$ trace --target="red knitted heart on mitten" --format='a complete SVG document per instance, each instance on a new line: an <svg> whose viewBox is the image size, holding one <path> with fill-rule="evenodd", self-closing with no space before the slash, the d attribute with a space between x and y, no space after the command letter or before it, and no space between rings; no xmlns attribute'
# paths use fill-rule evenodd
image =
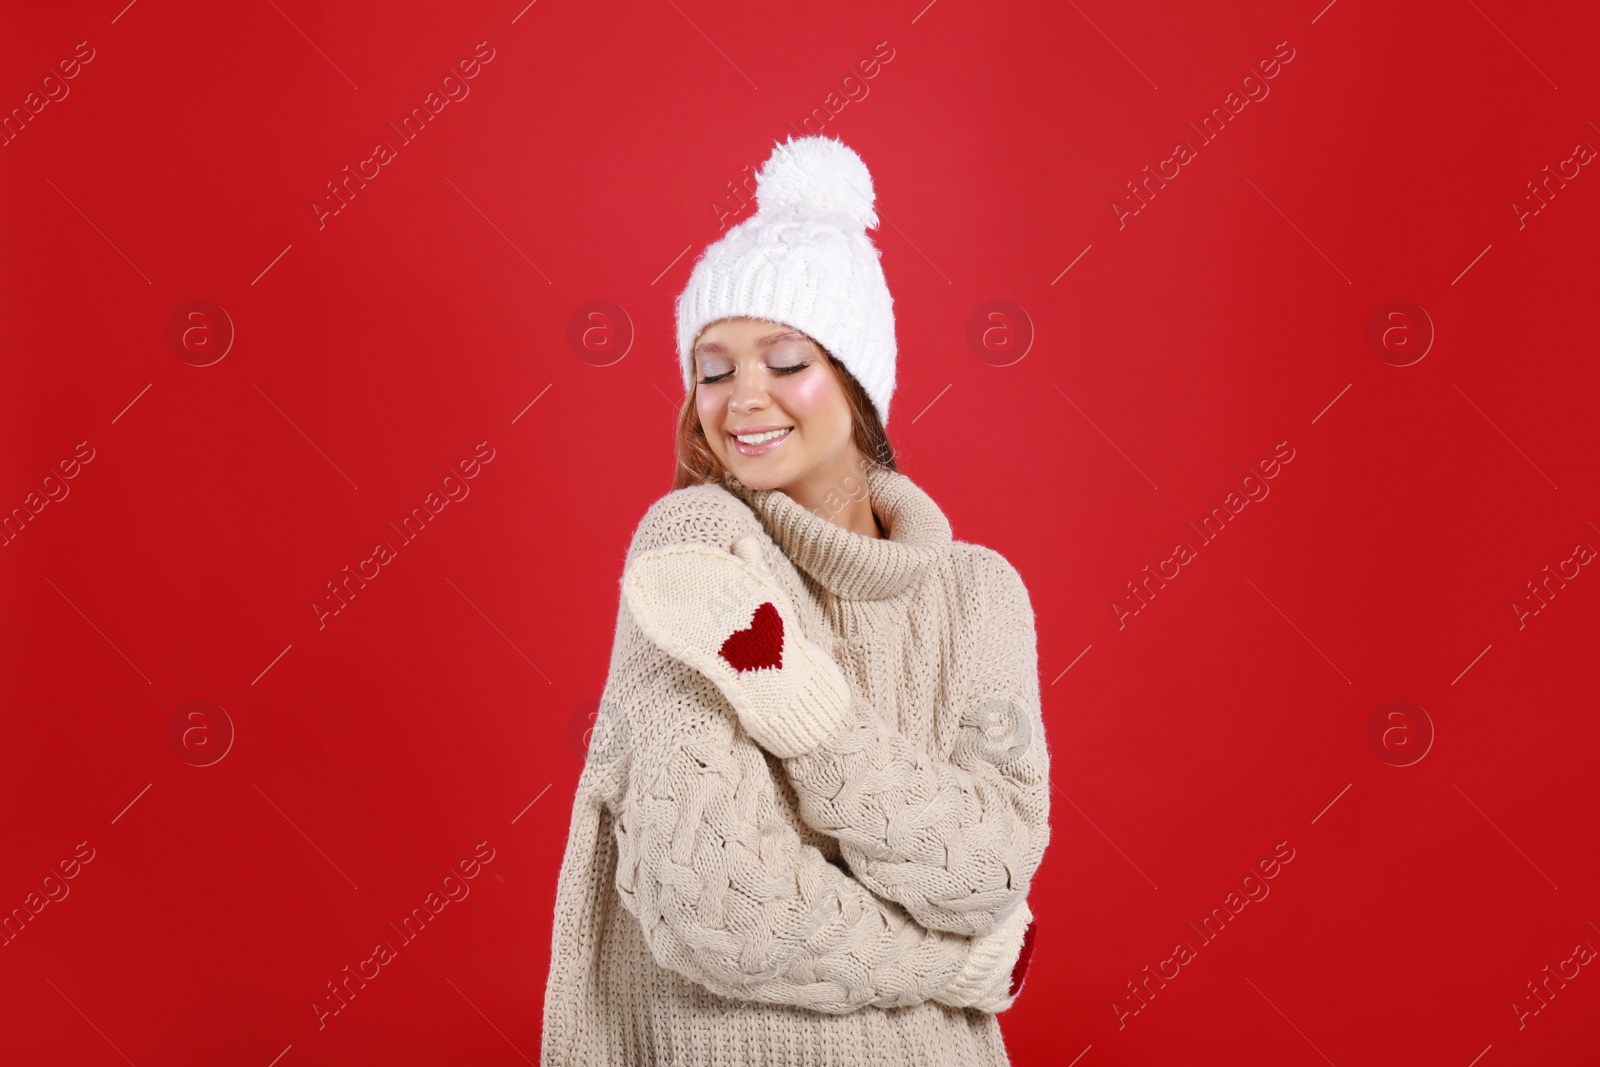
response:
<svg viewBox="0 0 1600 1067"><path fill-rule="evenodd" d="M782 667L784 632L782 619L772 602L764 602L756 609L750 626L729 636L719 650L723 659L739 672Z"/></svg>
<svg viewBox="0 0 1600 1067"><path fill-rule="evenodd" d="M1035 923L1030 921L1025 931L1018 959L1013 969L1008 996L1015 997L1019 990L1029 966L1034 941Z"/></svg>

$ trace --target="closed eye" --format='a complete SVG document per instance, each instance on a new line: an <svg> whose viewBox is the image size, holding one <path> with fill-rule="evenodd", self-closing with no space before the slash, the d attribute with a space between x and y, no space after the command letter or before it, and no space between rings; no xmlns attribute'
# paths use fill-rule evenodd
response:
<svg viewBox="0 0 1600 1067"><path fill-rule="evenodd" d="M796 373L809 367L811 363L807 362L791 366L770 368L774 373L786 375ZM727 372L723 374L699 379L697 384L711 384L723 380L733 372Z"/></svg>

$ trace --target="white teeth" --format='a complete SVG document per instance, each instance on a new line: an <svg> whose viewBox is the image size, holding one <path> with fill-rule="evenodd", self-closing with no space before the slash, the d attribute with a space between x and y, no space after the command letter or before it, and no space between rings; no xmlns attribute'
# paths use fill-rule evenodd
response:
<svg viewBox="0 0 1600 1067"><path fill-rule="evenodd" d="M748 445L755 445L783 436L788 433L791 428L750 435L735 435L737 440Z"/></svg>

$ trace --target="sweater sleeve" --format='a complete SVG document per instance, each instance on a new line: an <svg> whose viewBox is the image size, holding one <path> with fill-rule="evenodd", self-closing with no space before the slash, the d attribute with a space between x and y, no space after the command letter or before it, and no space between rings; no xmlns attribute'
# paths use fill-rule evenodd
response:
<svg viewBox="0 0 1600 1067"><path fill-rule="evenodd" d="M778 799L775 771L763 750L737 725L736 716L712 682L653 645L626 609L618 611L618 628L603 703L606 716L622 720L628 741L613 821L618 851L615 885L624 908L636 917L655 962L721 996L843 1015L868 1006L891 1008L936 999L948 1004L986 985L1014 965L1017 949L922 927L891 902L880 899L800 837ZM690 539L721 542L728 532L704 523ZM629 558L663 540L658 532L637 537Z"/></svg>
<svg viewBox="0 0 1600 1067"><path fill-rule="evenodd" d="M975 935L992 931L1026 895L1050 838L1050 762L1041 715L1034 616L1028 591L1019 574L999 553L982 546L968 546L980 580L972 585L982 602L964 607L980 614L979 629L970 655L969 688L953 696L963 714L959 735L947 760L912 742L854 690L844 723L813 749L784 761L804 822L839 840L841 855L863 887L901 906L925 928Z"/></svg>

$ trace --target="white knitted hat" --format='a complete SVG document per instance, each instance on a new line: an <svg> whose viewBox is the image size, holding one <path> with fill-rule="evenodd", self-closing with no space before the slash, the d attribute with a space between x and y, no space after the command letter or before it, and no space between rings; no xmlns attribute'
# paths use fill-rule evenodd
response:
<svg viewBox="0 0 1600 1067"><path fill-rule="evenodd" d="M758 210L701 253L676 304L677 344L686 390L692 388L694 344L706 325L726 317L748 316L787 324L806 333L848 369L872 400L885 427L895 383L896 345L892 299L879 261L880 253L865 232L878 226L871 175L857 153L836 139L811 135L779 144L756 177Z"/></svg>

